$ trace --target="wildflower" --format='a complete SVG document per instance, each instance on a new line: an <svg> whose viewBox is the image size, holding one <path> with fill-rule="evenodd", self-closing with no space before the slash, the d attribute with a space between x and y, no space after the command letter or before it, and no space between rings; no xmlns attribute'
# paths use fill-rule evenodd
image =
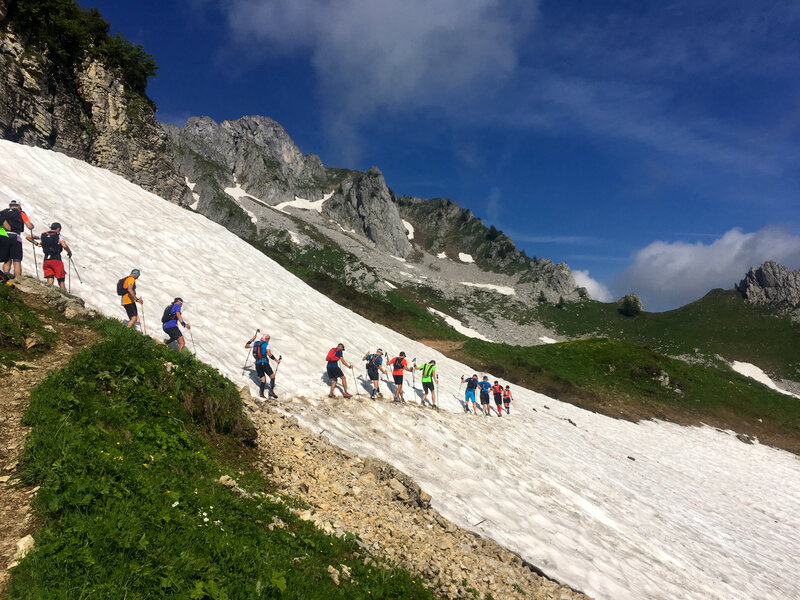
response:
<svg viewBox="0 0 800 600"><path fill-rule="evenodd" d="M171 505L174 509L174 507L178 506L179 502L180 501L176 501Z"/></svg>

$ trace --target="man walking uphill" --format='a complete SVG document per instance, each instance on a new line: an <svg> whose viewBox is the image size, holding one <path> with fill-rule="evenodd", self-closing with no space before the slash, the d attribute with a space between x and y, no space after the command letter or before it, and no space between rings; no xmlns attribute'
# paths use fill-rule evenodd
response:
<svg viewBox="0 0 800 600"><path fill-rule="evenodd" d="M404 371L413 372L413 369L407 366L408 365L405 352L400 352L398 356L389 361L393 369L392 373L394 382L396 386L394 397L394 402L405 402L403 391L403 375Z"/></svg>
<svg viewBox="0 0 800 600"><path fill-rule="evenodd" d="M386 370L382 367L383 361L383 353L382 349L378 349L375 353L368 353L361 359L367 362L366 367L368 376L372 384L373 388L371 392L371 399L373 400L377 397L382 397L379 387L379 371L386 375Z"/></svg>
<svg viewBox="0 0 800 600"><path fill-rule="evenodd" d="M336 347L330 349L326 357L327 365L327 374L331 381L329 396L331 398L335 397L334 392L338 379L342 379L343 397L348 398L352 397L347 390L346 378L339 365L339 362L349 369L353 367L344 360L343 355L345 348L344 344L340 343Z"/></svg>
<svg viewBox="0 0 800 600"><path fill-rule="evenodd" d="M175 341L178 343L177 349L179 353L183 348L185 343L184 337L178 327L178 322L187 329L191 329L190 324L183 319L182 311L183 301L180 297L176 297L170 305L166 307L162 319L162 330L169 335L169 339L165 342L167 345Z"/></svg>
<svg viewBox="0 0 800 600"><path fill-rule="evenodd" d="M279 364L282 360L274 357L271 351L269 342L270 336L267 334L261 336L260 341L255 341L256 334L245 344L245 347L254 349L252 353L255 360L256 372L260 379L260 397L265 398L264 394L266 382L266 377L269 376L271 380L269 391L269 398L276 398L279 396L274 392L275 386L275 375L269 363L270 358Z"/></svg>
<svg viewBox="0 0 800 600"><path fill-rule="evenodd" d="M438 409L434 384L438 384L438 375L436 369L436 363L434 359L429 362L417 367L422 373L421 379L424 393L422 399L422 404L426 404L428 392L431 392L431 406Z"/></svg>
<svg viewBox="0 0 800 600"><path fill-rule="evenodd" d="M136 281L140 275L140 269L132 269L129 275L118 281L117 286L117 292L121 297L121 302L129 319L126 327L133 327L138 320L138 316L137 303L143 305L143 299L136 296Z"/></svg>
<svg viewBox="0 0 800 600"><path fill-rule="evenodd" d="M7 232L8 240L8 255L2 270L10 272L13 263L13 277L20 278L22 271L23 245L23 231L26 227L31 231L35 228L22 208L19 200L11 200L8 208L0 212L0 223Z"/></svg>
<svg viewBox="0 0 800 600"><path fill-rule="evenodd" d="M70 259L73 253L61 235L61 226L59 222L53 222L49 231L44 232L39 239L38 245L42 247L44 252L43 271L44 277L48 284L53 285L54 279L58 281L60 289L66 291L65 281L66 277L66 273L61 256L62 250L66 250Z"/></svg>

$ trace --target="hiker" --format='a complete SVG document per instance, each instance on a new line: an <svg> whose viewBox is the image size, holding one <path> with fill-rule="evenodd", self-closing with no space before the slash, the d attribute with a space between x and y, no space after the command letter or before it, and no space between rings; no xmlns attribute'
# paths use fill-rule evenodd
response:
<svg viewBox="0 0 800 600"><path fill-rule="evenodd" d="M477 416L476 399L475 394L479 384L477 373L470 378L465 380L463 376L461 378L461 384L466 382L465 399L465 412L469 413L469 406L471 401L474 414Z"/></svg>
<svg viewBox="0 0 800 600"><path fill-rule="evenodd" d="M0 270L0 277L4 283L11 279L10 274L6 273L4 266L7 261L10 260L10 250L11 242L9 238L8 233L3 225L5 223L0 221L0 265L4 265Z"/></svg>
<svg viewBox="0 0 800 600"><path fill-rule="evenodd" d="M405 352L400 352L398 356L390 360L388 363L392 365L393 373L392 371L393 378L396 388L394 395L394 402L405 402L403 394L403 371L413 372L413 369L408 366Z"/></svg>
<svg viewBox="0 0 800 600"><path fill-rule="evenodd" d="M187 329L191 329L190 324L183 319L182 311L183 301L180 297L176 297L172 303L166 307L162 316L162 330L169 335L169 339L165 343L168 345L177 340L177 349L179 353L185 345L184 337L178 327L178 322Z"/></svg>
<svg viewBox="0 0 800 600"><path fill-rule="evenodd" d="M503 388L496 379L491 389L495 403L498 416L502 417L503 400L502 398Z"/></svg>
<svg viewBox="0 0 800 600"><path fill-rule="evenodd" d="M10 273L12 264L13 264L13 277L16 278L20 277L22 273L23 241L22 234L26 226L31 232L35 228L22 208L19 200L11 200L8 208L0 212L0 223L6 231L8 238L8 242L7 255L4 263L3 270Z"/></svg>
<svg viewBox="0 0 800 600"><path fill-rule="evenodd" d="M275 358L271 351L269 342L270 338L269 334L262 335L259 341L255 341L256 333L244 346L253 349L252 353L255 360L256 372L260 379L260 397L265 398L264 394L266 382L266 378L268 375L271 381L269 391L269 398L278 398L275 392L275 375L269 363L270 358L279 364L281 362L281 358Z"/></svg>
<svg viewBox="0 0 800 600"><path fill-rule="evenodd" d="M380 348L374 353L368 353L361 359L367 362L366 367L368 376L372 384L373 388L371 392L371 399L373 400L377 397L383 397L379 389L379 371L385 375L387 374L386 370L382 367L383 361L383 352Z"/></svg>
<svg viewBox="0 0 800 600"><path fill-rule="evenodd" d="M509 385L506 385L503 391L503 400L504 406L508 415L510 415L510 403L512 399L512 394Z"/></svg>
<svg viewBox="0 0 800 600"><path fill-rule="evenodd" d="M478 384L480 391L480 399L481 409L486 416L490 416L489 409L490 401L489 392L491 388L491 384L489 380L488 376L484 375L482 380Z"/></svg>
<svg viewBox="0 0 800 600"><path fill-rule="evenodd" d="M336 384L338 379L342 380L343 398L349 398L353 396L347 392L347 387L346 378L340 367L339 362L348 368L352 368L352 365L348 364L343 357L343 352L346 350L344 344L340 343L334 348L331 348L326 356L327 366L327 374L331 381L330 391L328 397L333 398Z"/></svg>
<svg viewBox="0 0 800 600"><path fill-rule="evenodd" d="M66 280L66 273L61 256L62 250L66 250L69 258L72 258L72 252L68 245L61 234L61 225L57 221L51 224L49 230L41 234L37 243L36 236L30 235L26 237L43 249L44 256L43 267L44 278L49 285L53 285L54 279L58 281L58 284L61 290L66 291L65 278Z"/></svg>
<svg viewBox="0 0 800 600"><path fill-rule="evenodd" d="M436 363L434 359L416 368L423 372L422 373L421 381L422 383L424 393L421 401L424 405L427 401L427 396L430 391L431 395L431 406L438 409L434 384L438 384L438 375L436 369Z"/></svg>
<svg viewBox="0 0 800 600"><path fill-rule="evenodd" d="M133 268L127 277L120 279L117 283L117 292L121 297L121 302L129 319L126 327L132 327L138 322L138 312L136 304L143 304L143 299L136 296L136 281L140 275L140 269Z"/></svg>

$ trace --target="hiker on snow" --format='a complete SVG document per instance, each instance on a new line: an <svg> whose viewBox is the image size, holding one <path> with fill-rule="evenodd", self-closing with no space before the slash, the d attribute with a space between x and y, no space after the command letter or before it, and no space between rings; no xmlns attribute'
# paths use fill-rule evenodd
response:
<svg viewBox="0 0 800 600"><path fill-rule="evenodd" d="M386 370L382 367L383 361L383 353L382 349L377 349L376 353L368 353L361 359L367 362L366 367L368 376L372 384L373 388L371 392L371 400L382 396L379 389L379 371L385 375L387 374Z"/></svg>
<svg viewBox="0 0 800 600"><path fill-rule="evenodd" d="M438 375L436 369L436 364L435 360L432 360L416 368L422 371L421 379L424 393L422 399L422 404L426 404L428 392L431 392L431 406L438 409L434 384L438 384Z"/></svg>
<svg viewBox="0 0 800 600"><path fill-rule="evenodd" d="M475 394L479 384L477 373L470 378L465 380L463 376L461 378L461 383L466 382L465 399L465 412L469 413L469 406L471 401L474 414L477 416L476 398Z"/></svg>
<svg viewBox="0 0 800 600"><path fill-rule="evenodd" d="M481 409L486 416L490 416L489 409L490 400L489 393L491 386L488 376L484 375L482 381L480 381L478 385L480 390L480 399Z"/></svg>
<svg viewBox="0 0 800 600"><path fill-rule="evenodd" d="M512 394L509 385L506 385L503 391L503 400L504 406L508 415L510 415L510 403L512 399Z"/></svg>
<svg viewBox="0 0 800 600"><path fill-rule="evenodd" d="M8 238L6 255L3 270L10 273L12 264L13 264L13 274L14 278L19 278L22 273L23 243L22 233L26 227L31 231L35 228L22 208L19 200L11 200L8 208L0 212L0 223L6 231Z"/></svg>
<svg viewBox="0 0 800 600"><path fill-rule="evenodd" d="M348 369L353 367L344 360L343 355L345 348L344 344L340 343L335 348L331 348L326 356L327 366L327 374L331 381L329 396L331 398L335 397L334 392L336 384L338 379L342 379L343 397L350 398L352 395L348 393L347 388L346 379L339 365L339 361Z"/></svg>
<svg viewBox="0 0 800 600"><path fill-rule="evenodd" d="M275 392L275 375L269 363L270 358L279 364L281 362L281 358L275 358L271 351L269 341L271 336L267 334L262 335L259 341L255 341L256 333L244 346L253 349L252 353L255 360L256 372L260 379L260 397L265 398L264 394L266 382L266 378L268 375L271 381L269 391L269 398L278 398Z"/></svg>
<svg viewBox="0 0 800 600"><path fill-rule="evenodd" d="M165 343L168 345L175 341L178 343L177 349L179 353L183 348L185 344L184 338L178 327L178 322L187 329L191 329L190 324L183 319L182 310L183 301L180 297L176 297L172 303L166 307L162 316L162 330L169 335L169 339Z"/></svg>
<svg viewBox="0 0 800 600"><path fill-rule="evenodd" d="M66 277L66 273L61 256L62 250L67 250L68 257L72 258L72 252L68 245L61 234L61 224L55 221L47 232L43 232L36 242L36 236L26 236L37 245L43 248L44 257L43 266L43 271L44 277L48 284L53 285L54 279L58 281L58 284L61 290L66 291L65 281Z"/></svg>
<svg viewBox="0 0 800 600"><path fill-rule="evenodd" d="M138 320L138 312L136 304L143 304L143 299L136 296L136 281L140 275L140 269L132 269L129 275L121 279L117 283L117 292L121 297L121 302L129 319L126 327L133 327Z"/></svg>
<svg viewBox="0 0 800 600"><path fill-rule="evenodd" d="M496 379L491 389L495 403L498 416L502 416L503 400L502 398L503 388Z"/></svg>
<svg viewBox="0 0 800 600"><path fill-rule="evenodd" d="M393 369L393 379L396 386L394 397L394 402L405 402L403 394L403 371L413 372L413 369L408 366L405 352L400 352L398 356L389 361Z"/></svg>

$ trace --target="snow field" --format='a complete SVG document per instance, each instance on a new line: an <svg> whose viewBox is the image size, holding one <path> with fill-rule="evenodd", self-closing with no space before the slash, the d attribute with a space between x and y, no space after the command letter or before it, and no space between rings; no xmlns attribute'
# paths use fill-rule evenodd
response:
<svg viewBox="0 0 800 600"><path fill-rule="evenodd" d="M291 201L280 203L274 206L275 209L284 212L286 208L295 208L305 210L314 210L320 213L325 202L332 197L333 192L324 195L322 199L315 201L311 201L298 197Z"/></svg>
<svg viewBox="0 0 800 600"><path fill-rule="evenodd" d="M735 371L745 376L753 379L780 393L800 398L797 394L779 388L769 376L761 369L755 365L745 362L733 361L731 368Z"/></svg>
<svg viewBox="0 0 800 600"><path fill-rule="evenodd" d="M433 497L433 506L450 520L499 541L557 579L599 598L676 598L800 598L800 462L788 453L757 444L745 446L729 432L650 421L637 424L607 418L514 386L511 417L476 417L462 413L460 377L474 370L336 305L220 226L146 192L115 175L60 154L0 141L0 203L18 196L40 234L52 220L60 220L85 284L72 281L73 290L92 307L122 320L125 316L114 290L116 281L135 267L142 269L137 289L144 299L149 334L160 337L160 311L177 295L182 295L199 356L236 381L257 390L254 376L240 374L248 352L243 346L258 327L272 334L274 352L285 356L278 375L278 393L295 398L288 409L310 427L348 449L384 458L416 479ZM381 347L393 356L401 350L421 361L436 359L440 375L440 413L412 404L413 390L407 389L408 405L324 398L328 390L323 378L325 352L339 341L346 345L345 357L363 375L362 353ZM34 273L29 244L25 245L25 273ZM351 392L356 392L351 372L346 368Z"/></svg>
<svg viewBox="0 0 800 600"><path fill-rule="evenodd" d="M509 295L507 296L515 295L515 291L514 288L507 286L501 286L490 284L467 282L461 282L461 284L470 287L474 287L494 291L503 295Z"/></svg>

